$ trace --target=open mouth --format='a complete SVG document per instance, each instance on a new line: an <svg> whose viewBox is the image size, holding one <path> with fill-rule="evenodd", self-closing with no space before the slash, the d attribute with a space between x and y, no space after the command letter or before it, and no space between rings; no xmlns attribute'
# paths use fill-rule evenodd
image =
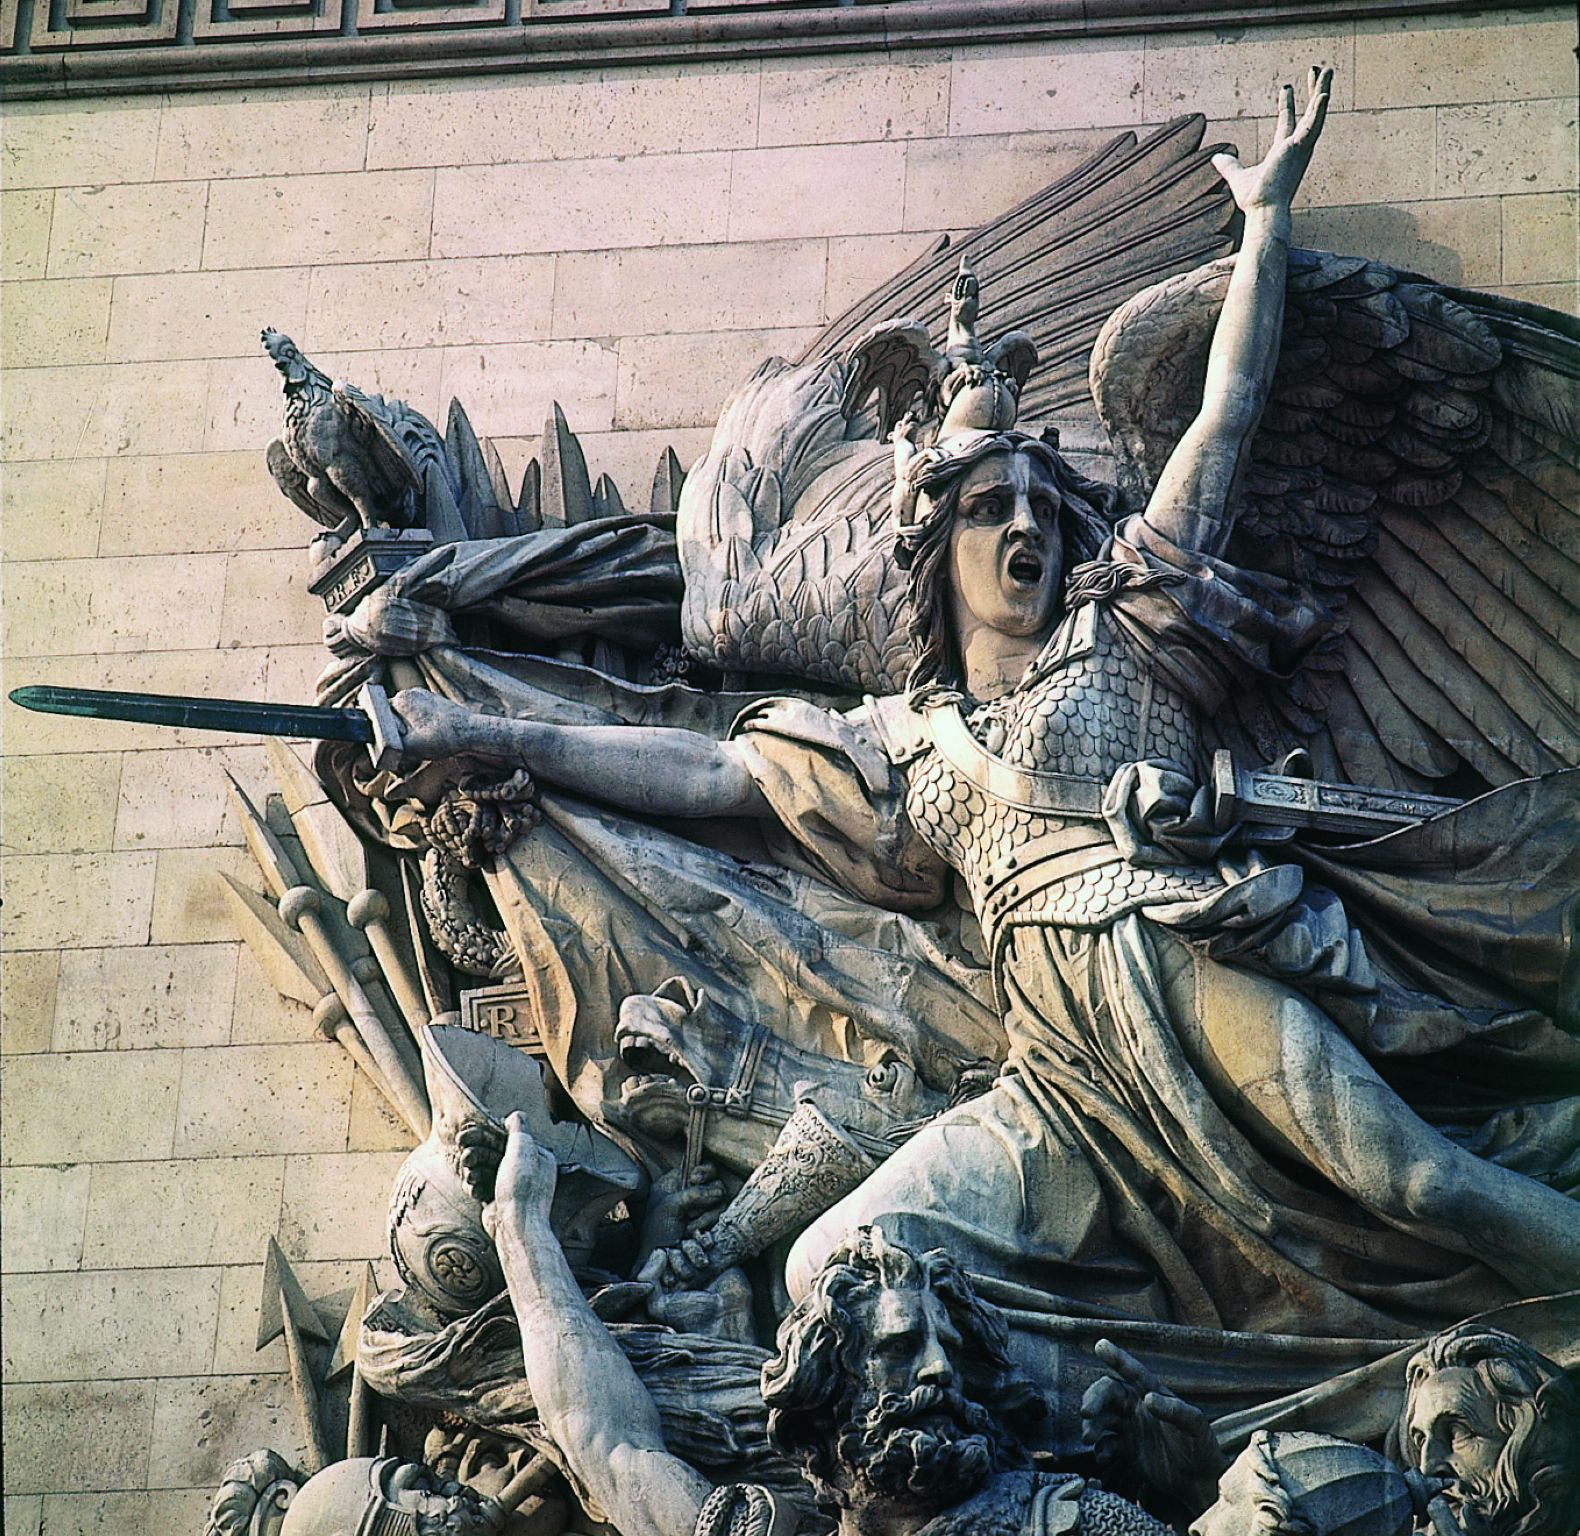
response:
<svg viewBox="0 0 1580 1536"><path fill-rule="evenodd" d="M696 1082L695 1075L685 1061L668 1044L649 1035L623 1035L617 1029L618 1053L627 1074L627 1082L635 1089L645 1089L659 1084L689 1086Z"/></svg>
<svg viewBox="0 0 1580 1536"><path fill-rule="evenodd" d="M1011 554L1007 564L1007 574L1014 585L1025 588L1037 588L1041 586L1045 568L1041 558L1030 550L1020 549Z"/></svg>

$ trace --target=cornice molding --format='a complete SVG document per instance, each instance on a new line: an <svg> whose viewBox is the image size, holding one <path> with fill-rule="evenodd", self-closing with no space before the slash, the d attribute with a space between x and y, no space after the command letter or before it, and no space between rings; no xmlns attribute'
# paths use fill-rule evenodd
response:
<svg viewBox="0 0 1580 1536"><path fill-rule="evenodd" d="M753 8L718 12L719 0L691 0L685 14L671 15L651 0L448 0L429 6L396 0L95 0L92 12L76 20L82 0L0 0L0 89L8 100L339 83L920 48L1211 29L1233 30L1282 23L1316 26L1334 22L1525 9L1519 0L908 0L887 4L743 0Z"/></svg>

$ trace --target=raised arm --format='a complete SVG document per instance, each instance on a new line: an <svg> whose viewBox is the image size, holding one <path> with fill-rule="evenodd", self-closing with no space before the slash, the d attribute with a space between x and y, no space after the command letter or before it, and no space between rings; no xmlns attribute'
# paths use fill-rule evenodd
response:
<svg viewBox="0 0 1580 1536"><path fill-rule="evenodd" d="M1231 153L1213 157L1245 218L1243 239L1211 345L1201 410L1172 453L1156 485L1145 515L1150 524L1178 545L1212 555L1221 552L1232 530L1232 501L1266 402L1279 353L1284 307L1292 200L1309 163L1327 111L1333 71L1312 69L1307 109L1297 122L1293 86L1283 86L1280 118L1269 153L1259 165L1244 168Z"/></svg>
<svg viewBox="0 0 1580 1536"><path fill-rule="evenodd" d="M509 1118L509 1137L488 1215L519 1324L527 1382L541 1420L573 1474L622 1536L693 1536L699 1512L712 1487L695 1469L666 1450L656 1407L617 1343L587 1305L548 1221L558 1172L553 1155L533 1142L519 1113Z"/></svg>
<svg viewBox="0 0 1580 1536"><path fill-rule="evenodd" d="M406 750L413 757L434 760L469 753L525 767L538 779L637 813L681 817L768 816L772 813L732 743L686 730L656 727L571 725L485 715L418 688L400 693L391 701L402 723Z"/></svg>

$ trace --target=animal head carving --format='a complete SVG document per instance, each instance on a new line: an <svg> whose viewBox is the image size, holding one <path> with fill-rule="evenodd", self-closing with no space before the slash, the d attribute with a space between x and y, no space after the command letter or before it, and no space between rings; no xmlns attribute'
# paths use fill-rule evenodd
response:
<svg viewBox="0 0 1580 1536"><path fill-rule="evenodd" d="M300 351L290 337L272 328L264 328L261 333L261 343L284 378L286 389L305 384L316 370Z"/></svg>

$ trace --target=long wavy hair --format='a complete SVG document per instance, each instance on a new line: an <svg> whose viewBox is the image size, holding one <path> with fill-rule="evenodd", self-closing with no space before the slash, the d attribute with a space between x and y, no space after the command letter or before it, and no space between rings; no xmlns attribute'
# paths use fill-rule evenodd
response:
<svg viewBox="0 0 1580 1536"><path fill-rule="evenodd" d="M836 1502L842 1474L841 1455L862 1383L862 1362L870 1342L858 1316L865 1303L887 1288L929 1290L941 1301L962 1342L950 1361L961 1397L983 1410L977 1431L986 1437L990 1472L1029 1465L1029 1455L1012 1425L1045 1418L1047 1403L1009 1358L1007 1326L997 1308L977 1297L962 1269L941 1249L918 1255L885 1240L877 1228L863 1226L829 1256L808 1293L780 1325L777 1355L762 1368L762 1396L768 1409L767 1434L770 1444L801 1465L821 1501Z"/></svg>
<svg viewBox="0 0 1580 1536"><path fill-rule="evenodd" d="M1480 1512L1501 1536L1571 1536L1580 1526L1580 1387L1557 1365L1514 1335L1476 1324L1462 1324L1434 1337L1406 1363L1406 1405L1397 1430L1403 1454L1413 1459L1407 1429L1410 1396L1438 1371L1457 1368L1471 1371L1488 1400L1494 1420L1506 1438L1488 1488L1476 1491Z"/></svg>
<svg viewBox="0 0 1580 1536"><path fill-rule="evenodd" d="M1065 567L1058 577L1062 584L1073 565L1099 557L1122 502L1118 489L1083 477L1048 442L1017 431L974 435L953 451L947 442L929 453L908 480L917 515L896 529L895 562L908 573L909 635L916 658L907 682L910 689L955 688L961 683L959 650L949 600L949 534L958 511L961 481L970 469L996 454L1025 454L1046 471L1061 494L1059 521Z"/></svg>

